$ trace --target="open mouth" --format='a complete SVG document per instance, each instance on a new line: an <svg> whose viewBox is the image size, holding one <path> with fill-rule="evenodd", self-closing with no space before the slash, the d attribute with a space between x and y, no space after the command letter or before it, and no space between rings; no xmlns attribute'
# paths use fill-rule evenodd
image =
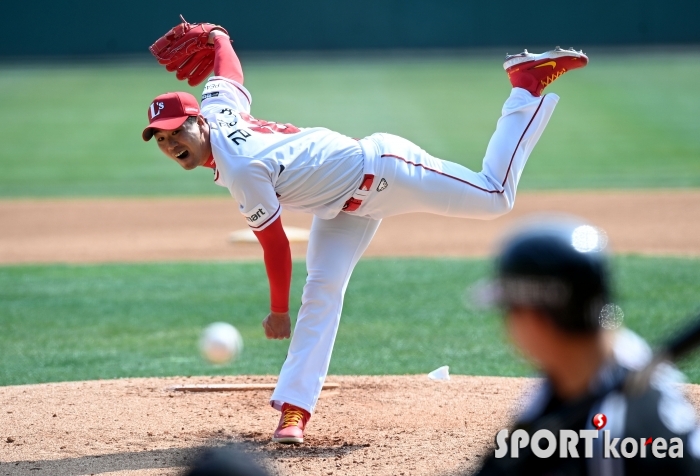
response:
<svg viewBox="0 0 700 476"><path fill-rule="evenodd" d="M176 158L182 160L182 159L186 159L189 155L189 151L186 149L175 155Z"/></svg>

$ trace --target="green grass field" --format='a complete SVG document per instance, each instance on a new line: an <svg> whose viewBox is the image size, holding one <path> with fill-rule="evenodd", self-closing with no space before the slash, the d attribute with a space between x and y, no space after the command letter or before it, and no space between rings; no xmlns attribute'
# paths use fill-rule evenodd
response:
<svg viewBox="0 0 700 476"><path fill-rule="evenodd" d="M265 340L260 323L269 302L264 267L258 263L164 264L72 266L0 266L0 385L129 376L220 374L277 374L288 343ZM185 89L197 95L202 88L190 88L153 63L44 66L0 66L0 120L4 132L0 159L0 198L92 196L135 196L227 194L225 189L212 185L209 169L185 173L139 137L151 99L161 92ZM550 89L563 98L522 177L521 189L562 189L700 187L700 88L700 52L622 56L594 55L589 66L556 82ZM510 87L499 58L422 58L329 59L245 60L246 84L254 96L252 112L257 117L305 126L324 126L358 138L382 130L411 139L435 155L477 169ZM446 363L460 374L531 375L530 367L509 350L497 315L467 310L461 300L466 285L489 272L485 260L362 260L350 285L331 370L340 374L383 374L424 373ZM696 290L700 277L700 260L629 257L617 257L621 304L629 327L656 343L698 306ZM241 359L231 366L211 367L198 356L196 341L203 326L216 320L228 320L241 329L247 346ZM295 263L292 305L297 305L304 274L302 263ZM682 364L692 381L700 384L700 358Z"/></svg>
<svg viewBox="0 0 700 476"><path fill-rule="evenodd" d="M20 266L0 267L0 322L0 385L135 376L199 375L204 374L277 374L284 359L288 342L265 340L260 323L267 307L267 283L261 263L205 263L73 266ZM442 365L450 365L453 373L514 376L533 375L529 366L509 350L498 314L471 310L462 303L467 285L489 274L489 262L482 260L448 259L361 260L350 284L330 372L337 374L422 374ZM700 259L623 257L615 260L619 284L619 301L626 314L626 325L654 343L669 335L697 305L696 285L700 280ZM198 354L197 341L203 326L218 319L235 323L244 337L245 349L239 361L223 367L210 367ZM295 263L292 301L296 312L304 274L303 263ZM700 383L700 358L696 356L681 365L693 382Z"/></svg>
<svg viewBox="0 0 700 476"><path fill-rule="evenodd" d="M155 95L169 90L186 89L198 95L202 88L190 88L154 63L135 64L42 66L0 66L0 121L3 125L3 146L0 155L0 197L225 194L225 190L212 185L209 170L197 170L188 174L160 155L153 143L143 143L139 133L146 123L146 108ZM523 189L619 188L642 187L692 187L700 185L700 123L696 118L700 105L700 91L696 85L700 72L700 52L615 57L607 55L593 56L589 67L566 76L549 88L563 97L526 170L521 185ZM438 157L462 163L477 169L510 87L498 56L492 59L420 57L409 61L388 58L369 60L330 60L244 61L246 84L254 96L252 112L258 117L305 126L325 126L358 138L378 131L396 133L410 139Z"/></svg>

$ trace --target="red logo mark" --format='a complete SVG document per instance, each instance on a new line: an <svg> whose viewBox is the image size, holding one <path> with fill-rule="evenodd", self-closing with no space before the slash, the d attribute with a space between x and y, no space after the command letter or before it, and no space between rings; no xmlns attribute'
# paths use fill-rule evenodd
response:
<svg viewBox="0 0 700 476"><path fill-rule="evenodd" d="M592 423L594 427L598 430L602 429L607 423L607 418L605 414L600 413L595 415L592 419Z"/></svg>
<svg viewBox="0 0 700 476"><path fill-rule="evenodd" d="M646 446L652 443L653 439L652 437L649 437L646 441L644 445L645 446Z"/></svg>

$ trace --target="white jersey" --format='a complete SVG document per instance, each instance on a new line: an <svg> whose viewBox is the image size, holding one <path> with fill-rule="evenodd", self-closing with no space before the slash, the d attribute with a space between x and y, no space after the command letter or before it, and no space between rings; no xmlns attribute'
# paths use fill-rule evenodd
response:
<svg viewBox="0 0 700 476"><path fill-rule="evenodd" d="M309 212L323 219L334 218L357 189L363 177L363 152L356 140L324 128L298 128L291 125L258 120L250 116L251 95L242 85L228 78L214 76L206 83L202 96L201 113L208 120L213 155L216 163L215 182L229 190L252 229L259 231L271 224L281 213L281 203L289 210Z"/></svg>

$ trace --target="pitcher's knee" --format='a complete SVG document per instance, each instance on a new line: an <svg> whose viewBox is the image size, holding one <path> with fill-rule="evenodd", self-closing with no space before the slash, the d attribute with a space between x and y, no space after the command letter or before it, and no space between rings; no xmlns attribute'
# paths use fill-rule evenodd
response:
<svg viewBox="0 0 700 476"><path fill-rule="evenodd" d="M488 212L483 218L487 220L492 220L504 215L508 213L513 210L514 205L514 201L503 195L497 195L492 202Z"/></svg>
<svg viewBox="0 0 700 476"><path fill-rule="evenodd" d="M325 313L331 312L343 299L344 294L343 289L345 284L313 279L308 279L302 294L302 306L312 308L318 312Z"/></svg>
<svg viewBox="0 0 700 476"><path fill-rule="evenodd" d="M311 275L308 276L303 290L303 294L311 293L316 294L331 295L336 296L334 295L342 294L345 284L344 276L340 277L329 276L321 274L317 276Z"/></svg>

